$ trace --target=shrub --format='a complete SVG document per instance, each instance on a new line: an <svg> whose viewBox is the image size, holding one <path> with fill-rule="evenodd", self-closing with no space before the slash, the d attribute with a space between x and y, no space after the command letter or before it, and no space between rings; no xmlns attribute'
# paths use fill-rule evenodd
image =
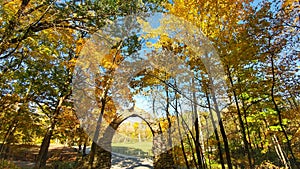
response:
<svg viewBox="0 0 300 169"><path fill-rule="evenodd" d="M19 169L21 168L17 166L12 162L7 160L1 159L0 160L0 169Z"/></svg>

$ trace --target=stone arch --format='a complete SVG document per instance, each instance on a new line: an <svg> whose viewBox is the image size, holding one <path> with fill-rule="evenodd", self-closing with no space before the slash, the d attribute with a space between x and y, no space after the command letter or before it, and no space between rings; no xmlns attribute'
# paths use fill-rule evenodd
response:
<svg viewBox="0 0 300 169"><path fill-rule="evenodd" d="M152 149L153 155L153 163L154 169L171 169L175 168L174 166L173 157L171 153L171 150L167 151L164 147L166 147L166 143L159 128L159 123L156 122L151 118L149 116L143 117L149 113L145 114L145 111L140 109L128 112L121 115L114 119L105 130L103 136L100 140L100 145L97 147L95 155L95 168L104 169L110 169L112 164L111 165L112 153L111 155L112 148L111 143L116 130L124 121L132 117L137 117L144 121L150 129L153 137L153 145Z"/></svg>
<svg viewBox="0 0 300 169"><path fill-rule="evenodd" d="M155 123L149 119L145 119L147 118L141 116L141 115L134 113L132 114L127 116L123 118L122 119L122 120L117 123L119 123L118 127L120 125L125 121L130 118L135 117L136 117L144 121L150 129L153 136L154 136L155 130L154 132L154 127Z"/></svg>

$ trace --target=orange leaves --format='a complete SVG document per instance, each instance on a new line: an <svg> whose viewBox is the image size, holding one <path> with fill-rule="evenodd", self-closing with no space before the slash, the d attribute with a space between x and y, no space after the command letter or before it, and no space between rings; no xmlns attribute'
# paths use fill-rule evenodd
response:
<svg viewBox="0 0 300 169"><path fill-rule="evenodd" d="M72 58L72 59L66 62L65 65L69 68L71 69L75 67L77 59L76 58Z"/></svg>
<svg viewBox="0 0 300 169"><path fill-rule="evenodd" d="M110 82L112 79L108 76L104 76L102 77L97 77L95 80L96 84L95 93L96 99L99 109L102 109L102 106L104 106L104 112L103 117L108 123L112 122L116 117L117 119L117 113L116 115L117 110L116 106L112 98L112 96L108 96L106 92L110 87L111 83Z"/></svg>
<svg viewBox="0 0 300 169"><path fill-rule="evenodd" d="M76 42L76 49L75 52L77 56L81 51L85 43L85 40L83 38L79 38Z"/></svg>
<svg viewBox="0 0 300 169"><path fill-rule="evenodd" d="M80 127L80 123L75 114L74 109L73 111L72 107L67 106L63 106L61 112L58 117L57 119L58 121L58 125L57 130L62 133L65 134L67 134L64 132L71 131L72 131L72 134L74 134L76 130L76 129Z"/></svg>
<svg viewBox="0 0 300 169"><path fill-rule="evenodd" d="M284 9L288 8L292 10L296 5L298 3L294 1L296 0L284 0L282 4L282 8Z"/></svg>
<svg viewBox="0 0 300 169"><path fill-rule="evenodd" d="M120 63L123 59L123 57L120 53L120 50L115 49L111 49L109 53L103 56L102 60L101 61L100 65L107 69L116 69Z"/></svg>

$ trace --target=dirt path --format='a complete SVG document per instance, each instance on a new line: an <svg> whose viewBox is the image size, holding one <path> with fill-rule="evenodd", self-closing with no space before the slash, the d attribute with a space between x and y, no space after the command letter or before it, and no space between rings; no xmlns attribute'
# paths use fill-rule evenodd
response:
<svg viewBox="0 0 300 169"><path fill-rule="evenodd" d="M135 157L133 156L124 155L116 153L112 153L112 169L153 169L153 163L151 159ZM27 146L21 145L23 146L17 146L11 147L13 151L12 157L11 159L15 164L23 169L32 169L35 165L34 161L37 156L38 152L38 147L36 146ZM47 162L49 164L54 161L75 161L78 156L77 152L72 148L61 145L51 145L49 149L49 153L48 153L50 157Z"/></svg>
<svg viewBox="0 0 300 169"><path fill-rule="evenodd" d="M123 155L114 153L112 155L112 168L110 169L153 169L153 163L151 159L141 158L130 156Z"/></svg>
<svg viewBox="0 0 300 169"><path fill-rule="evenodd" d="M27 161L14 161L12 162L23 169L32 169L35 165L35 163Z"/></svg>
<svg viewBox="0 0 300 169"><path fill-rule="evenodd" d="M152 160L148 159L139 158L122 155L117 154L113 154L112 157L112 168L110 169L153 169L153 164ZM35 163L27 161L13 161L15 164L23 169L31 169L34 167Z"/></svg>

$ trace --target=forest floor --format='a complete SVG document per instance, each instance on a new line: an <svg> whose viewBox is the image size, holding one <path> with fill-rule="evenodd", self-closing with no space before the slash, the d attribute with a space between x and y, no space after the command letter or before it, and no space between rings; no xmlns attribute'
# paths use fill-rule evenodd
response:
<svg viewBox="0 0 300 169"><path fill-rule="evenodd" d="M8 154L8 160L11 161L21 168L24 169L31 169L34 167L37 156L39 150L39 146L35 145L12 145L9 150L7 154ZM112 153L112 169L149 169L153 168L152 165L152 160L148 158L143 157L139 157L132 153L133 156L121 154L117 153ZM49 157L47 161L48 166L55 163L59 161L63 161L65 163L71 162L75 162L75 161L82 156L77 152L75 148L70 147L58 144L51 144L49 148L49 154L48 152ZM125 147L116 147L119 150ZM125 151L128 152L128 150Z"/></svg>
<svg viewBox="0 0 300 169"><path fill-rule="evenodd" d="M35 145L11 145L8 152L7 153L7 160L12 161L18 166L25 169L33 168L39 152L39 146ZM59 144L51 144L49 148L49 152L48 153L49 157L47 161L47 164L51 164L56 161L73 162L77 160L78 154L74 148L69 147Z"/></svg>

